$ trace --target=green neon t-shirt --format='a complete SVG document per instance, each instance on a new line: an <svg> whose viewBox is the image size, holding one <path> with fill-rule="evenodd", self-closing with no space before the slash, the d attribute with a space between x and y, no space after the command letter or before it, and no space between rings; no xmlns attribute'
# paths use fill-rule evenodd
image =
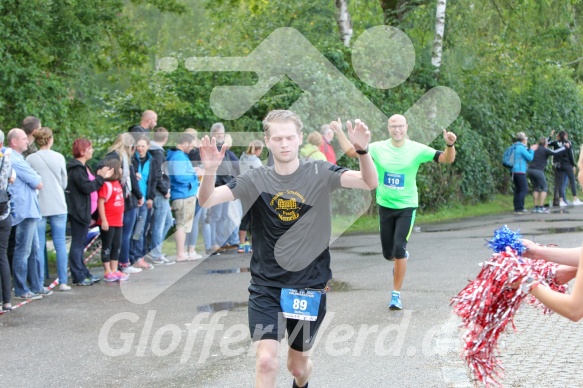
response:
<svg viewBox="0 0 583 388"><path fill-rule="evenodd" d="M416 184L416 176L420 165L433 160L437 151L431 147L412 141L408 140L400 147L395 147L390 139L369 144L369 152L377 169L379 184L376 191L376 199L378 204L384 207L393 209L414 208L418 207L418 192Z"/></svg>

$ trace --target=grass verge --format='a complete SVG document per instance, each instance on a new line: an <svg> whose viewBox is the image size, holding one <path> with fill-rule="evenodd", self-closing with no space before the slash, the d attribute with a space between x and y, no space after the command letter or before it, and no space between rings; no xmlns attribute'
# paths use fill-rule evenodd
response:
<svg viewBox="0 0 583 388"><path fill-rule="evenodd" d="M447 221L478 216L513 212L513 199L512 195L496 195L492 201L471 205L455 204L446 209L442 209L432 213L416 214L415 225ZM376 233L379 231L378 220L378 216L362 216L351 224L352 220L346 216L333 217L333 233L338 234L345 230L344 234L357 233ZM528 196L526 200L526 208L532 208L533 204L532 197Z"/></svg>

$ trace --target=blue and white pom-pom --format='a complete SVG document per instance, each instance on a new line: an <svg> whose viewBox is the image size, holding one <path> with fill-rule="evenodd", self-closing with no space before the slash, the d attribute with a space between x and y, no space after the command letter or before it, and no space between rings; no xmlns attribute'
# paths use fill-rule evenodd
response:
<svg viewBox="0 0 583 388"><path fill-rule="evenodd" d="M512 248L518 255L522 255L526 249L521 241L522 237L518 231L515 232L511 230L505 225L504 226L494 231L494 235L492 239L488 241L488 246L496 253L498 253L506 251L506 247Z"/></svg>

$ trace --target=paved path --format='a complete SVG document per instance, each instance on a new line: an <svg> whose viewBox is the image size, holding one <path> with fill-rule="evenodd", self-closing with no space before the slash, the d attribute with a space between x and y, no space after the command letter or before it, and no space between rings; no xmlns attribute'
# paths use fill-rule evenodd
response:
<svg viewBox="0 0 583 388"><path fill-rule="evenodd" d="M35 386L214 387L252 387L254 362L246 327L246 310L249 256L232 253L194 263L165 266L133 276L121 291L119 284L100 284L89 287L75 287L71 292L55 294L0 317L0 380L4 386L20 387ZM332 246L334 281L329 297L328 312L313 355L315 370L310 387L473 387L460 355L461 345L457 319L452 316L448 300L479 272L478 263L491 255L484 244L495 228L505 224L542 243L554 243L567 247L581 245L583 208L570 208L562 213L487 217L422 227L411 238L409 268L403 291L404 311L389 311L387 306L391 265L381 257L378 235L340 237ZM506 368L504 385L510 387L583 387L583 326L557 316L544 316L526 305L517 317L518 332L504 335L501 356ZM281 355L277 387L291 387L291 380L285 368L285 350ZM172 285L164 290L170 278Z"/></svg>

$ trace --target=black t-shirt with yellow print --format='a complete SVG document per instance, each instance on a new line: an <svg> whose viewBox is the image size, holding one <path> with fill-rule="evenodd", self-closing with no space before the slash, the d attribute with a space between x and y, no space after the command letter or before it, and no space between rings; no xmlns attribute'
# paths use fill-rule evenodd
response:
<svg viewBox="0 0 583 388"><path fill-rule="evenodd" d="M331 214L330 193L340 187L340 175L348 170L325 161L300 161L299 168L291 175L279 175L272 166L251 170L233 180L227 185L232 191L235 198L241 200L244 213L251 211L252 222L251 226L253 254L251 260L252 284L284 288L302 288L321 287L331 278L330 257L328 246L331 234Z"/></svg>

